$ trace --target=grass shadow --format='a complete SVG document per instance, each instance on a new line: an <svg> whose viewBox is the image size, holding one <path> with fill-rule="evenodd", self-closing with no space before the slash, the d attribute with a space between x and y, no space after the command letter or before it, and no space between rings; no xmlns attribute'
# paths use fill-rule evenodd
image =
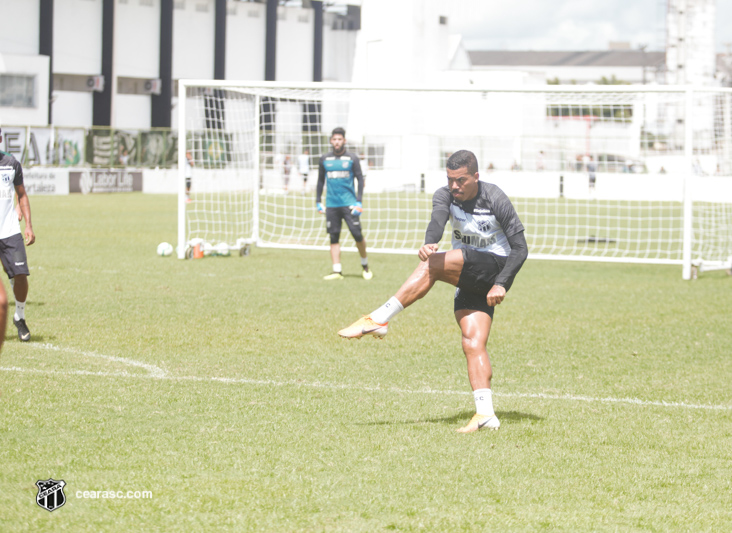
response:
<svg viewBox="0 0 732 533"><path fill-rule="evenodd" d="M35 334L31 332L31 342L21 342L18 338L17 331L11 324L12 332L10 326L6 331L5 342L16 340L17 343L22 345L32 343L40 343L47 342L51 341L57 337L54 335L48 337L41 335Z"/></svg>
<svg viewBox="0 0 732 533"><path fill-rule="evenodd" d="M431 423L450 425L462 422L467 422L473 415L475 411L465 410L465 411L452 415L444 417L429 418L423 420L383 421L360 423L356 425L374 426L385 425L395 425L400 424L405 425ZM522 423L528 421L539 421L544 419L537 415L515 411L502 411L498 410L496 414L502 423Z"/></svg>
<svg viewBox="0 0 732 533"><path fill-rule="evenodd" d="M30 300L26 302L26 307L40 307L46 305L45 302L41 301ZM15 300L12 296L12 289L8 295L11 299L8 301L9 311L12 316L12 307L16 304Z"/></svg>

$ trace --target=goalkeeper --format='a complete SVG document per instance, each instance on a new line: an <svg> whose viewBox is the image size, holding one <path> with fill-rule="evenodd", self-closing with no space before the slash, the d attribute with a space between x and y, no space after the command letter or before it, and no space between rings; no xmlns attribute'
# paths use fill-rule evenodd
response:
<svg viewBox="0 0 732 533"><path fill-rule="evenodd" d="M324 277L325 280L343 280L340 258L340 245L339 240L343 219L345 221L354 239L361 258L363 279L369 280L374 276L369 269L366 248L366 242L363 237L360 216L362 212L362 199L364 184L364 178L358 156L346 150L345 129L338 127L332 131L330 142L333 149L320 157L318 181L316 191L316 207L319 213L326 215L326 228L330 238L330 253L333 266L332 272ZM324 207L322 203L323 186L326 186L326 202ZM354 188L354 178L358 184L358 193Z"/></svg>
<svg viewBox="0 0 732 533"><path fill-rule="evenodd" d="M466 433L483 428L499 429L500 423L494 412L491 387L492 369L486 346L492 323L495 306L501 303L528 255L523 226L510 200L497 186L479 181L477 158L472 152L461 150L453 154L447 161L447 186L439 189L434 193L432 216L426 232L425 243L418 253L421 262L397 293L380 308L339 332L340 337L359 338L368 334L380 338L387 334L388 322L398 313L427 294L437 280L457 286L454 298L454 314L462 333L462 346L467 362L469 382L473 390L476 412L468 424L457 431ZM448 218L452 226L452 251L438 253L438 243L442 237Z"/></svg>

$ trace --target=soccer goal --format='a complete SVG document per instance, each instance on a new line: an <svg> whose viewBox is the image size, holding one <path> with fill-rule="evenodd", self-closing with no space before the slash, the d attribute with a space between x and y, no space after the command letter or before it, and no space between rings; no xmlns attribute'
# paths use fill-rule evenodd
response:
<svg viewBox="0 0 732 533"><path fill-rule="evenodd" d="M675 264L682 265L686 280L709 268L732 268L732 89L658 86L528 86L515 89L371 88L334 84L242 83L182 80L179 84L178 108L180 184L178 254L183 258L197 243L207 250L249 251L249 246L328 249L324 218L314 209L319 156L329 150L330 131L337 126L345 128L348 148L359 155L366 178L362 223L370 252L412 253L421 246L430 215L432 192L445 184L445 160L456 150L469 149L477 155L482 180L498 184L512 199L524 223L531 258ZM187 151L194 161L190 199L186 193L184 165Z"/></svg>

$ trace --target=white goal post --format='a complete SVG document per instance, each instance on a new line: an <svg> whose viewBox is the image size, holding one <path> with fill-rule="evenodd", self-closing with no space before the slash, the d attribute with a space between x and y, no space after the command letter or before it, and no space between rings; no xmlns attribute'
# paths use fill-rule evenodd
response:
<svg viewBox="0 0 732 533"><path fill-rule="evenodd" d="M359 155L365 175L363 228L370 252L413 253L422 244L431 209L431 194L445 183L445 160L455 150L468 149L477 155L482 180L496 183L511 197L524 224L531 258L649 263L682 265L682 276L688 280L701 271L732 266L732 89L676 86L527 86L515 88L374 88L324 83L245 82L180 80L178 100L178 149L179 177L178 257L189 256L196 243L207 253L220 250L248 252L249 245L326 250L329 242L323 218L314 208L319 156L329 150L330 131L337 126L345 128L348 148ZM186 151L194 161L190 199L185 186Z"/></svg>

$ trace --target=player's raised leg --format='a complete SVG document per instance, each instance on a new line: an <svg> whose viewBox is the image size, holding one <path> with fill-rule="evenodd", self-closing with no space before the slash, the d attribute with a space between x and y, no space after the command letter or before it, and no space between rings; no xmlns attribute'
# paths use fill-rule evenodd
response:
<svg viewBox="0 0 732 533"><path fill-rule="evenodd" d="M456 431L463 433L470 433L484 428L496 430L501 426L493 408L491 382L492 378L492 369L489 356L486 347L492 321L491 316L485 312L469 309L461 309L455 312L456 319L461 329L462 341L462 347L466 357L469 381L473 390L476 412L468 424Z"/></svg>
<svg viewBox="0 0 732 533"><path fill-rule="evenodd" d="M425 260L421 262L393 297L378 309L357 321L350 326L339 331L340 336L346 338L359 338L365 335L370 335L381 338L386 335L389 321L401 311L426 295L437 281L443 281L457 286L464 261L461 250L452 250L444 253L434 253Z"/></svg>

